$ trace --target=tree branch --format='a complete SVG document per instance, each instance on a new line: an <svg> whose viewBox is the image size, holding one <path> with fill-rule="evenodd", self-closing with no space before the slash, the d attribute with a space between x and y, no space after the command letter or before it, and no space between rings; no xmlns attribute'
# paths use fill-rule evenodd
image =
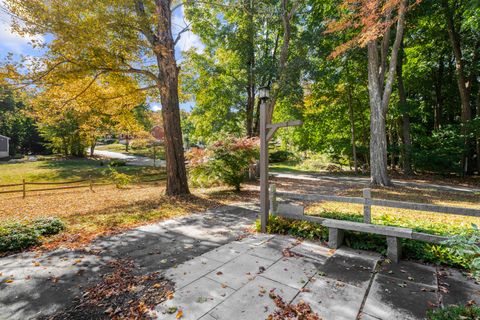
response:
<svg viewBox="0 0 480 320"><path fill-rule="evenodd" d="M385 115L387 110L389 102L390 97L392 92L395 73L397 63L398 59L398 53L403 39L403 35L405 24L405 19L407 4L407 0L402 0L399 7L398 12L398 16L396 32L395 39L392 49L392 53L389 65L388 76L383 94L382 101L382 109Z"/></svg>
<svg viewBox="0 0 480 320"><path fill-rule="evenodd" d="M192 24L188 24L187 26L180 31L177 35L176 39L174 41L174 45L176 45L180 39L182 34L190 30L190 25Z"/></svg>

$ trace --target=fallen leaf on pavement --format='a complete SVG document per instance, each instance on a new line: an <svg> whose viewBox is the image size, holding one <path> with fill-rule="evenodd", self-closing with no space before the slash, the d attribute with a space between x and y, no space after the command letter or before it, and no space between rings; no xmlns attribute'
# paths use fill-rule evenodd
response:
<svg viewBox="0 0 480 320"><path fill-rule="evenodd" d="M179 310L176 316L176 319L179 319L183 317L183 311L181 310Z"/></svg>

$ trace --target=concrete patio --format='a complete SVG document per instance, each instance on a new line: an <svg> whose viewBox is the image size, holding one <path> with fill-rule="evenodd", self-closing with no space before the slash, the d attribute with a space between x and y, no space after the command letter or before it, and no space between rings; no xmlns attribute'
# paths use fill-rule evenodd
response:
<svg viewBox="0 0 480 320"><path fill-rule="evenodd" d="M292 237L261 235L256 235L224 245L171 269L166 270L166 276L176 283L173 297L155 309L158 319L174 319L180 310L183 314L182 319L220 320L245 319L265 319L276 311L276 307L270 293L280 296L286 302L297 303L303 299L323 319L424 319L428 309L447 304L464 304L471 299L480 303L480 287L457 271L410 262L393 264L383 261L380 255L343 248L334 251L316 243L298 241Z"/></svg>
<svg viewBox="0 0 480 320"><path fill-rule="evenodd" d="M356 251L343 247L337 250L332 250L318 243L297 240L291 237L275 235L251 234L246 231L255 221L258 208L254 206L239 205L220 208L137 228L124 233L98 239L84 250L61 249L50 252L26 252L0 258L0 319L35 319L50 315L76 304L76 297L82 296L84 289L97 283L103 274L111 272L107 265L109 261L128 259L135 263L138 276L158 271L174 282L173 298L155 308L154 317L161 319L175 319L180 309L183 314L182 319L222 320L265 319L277 310L272 295L281 297L286 303L304 301L323 319L424 319L428 309L451 304L463 305L471 300L480 304L480 286L456 270L403 261L398 264L387 264L379 254Z"/></svg>

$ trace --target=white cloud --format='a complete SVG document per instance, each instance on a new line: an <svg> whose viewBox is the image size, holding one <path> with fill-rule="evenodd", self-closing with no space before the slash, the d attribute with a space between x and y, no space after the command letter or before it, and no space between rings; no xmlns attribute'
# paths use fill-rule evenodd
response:
<svg viewBox="0 0 480 320"><path fill-rule="evenodd" d="M154 111L159 111L161 110L161 106L160 103L150 103L150 109Z"/></svg>
<svg viewBox="0 0 480 320"><path fill-rule="evenodd" d="M186 32L182 33L180 39L176 45L176 49L180 51L186 51L192 48L196 48L196 51L203 52L205 47L200 38L200 37L195 34L191 30ZM183 6L182 6L173 13L172 22L172 26L174 37L178 35L180 31L184 29L189 23L185 18L184 10Z"/></svg>
<svg viewBox="0 0 480 320"><path fill-rule="evenodd" d="M32 36L28 35L24 36L21 36L13 32L11 25L11 17L6 13L0 10L0 51L6 51L11 52L15 54L22 54L28 52L31 47L28 43L34 39L37 40L44 40L44 38L40 36ZM4 2L0 0L0 5L5 8Z"/></svg>

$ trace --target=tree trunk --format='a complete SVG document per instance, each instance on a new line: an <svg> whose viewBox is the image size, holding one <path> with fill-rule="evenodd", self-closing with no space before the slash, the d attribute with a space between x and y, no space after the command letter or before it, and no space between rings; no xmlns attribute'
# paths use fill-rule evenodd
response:
<svg viewBox="0 0 480 320"><path fill-rule="evenodd" d="M392 146L392 151L390 153L390 166L392 171L395 171L396 169L396 155L394 151L393 150L395 150L395 146L394 131L393 133L394 128L394 124L393 124L389 126L388 125L387 134L388 141L389 143L387 146L387 151L388 149L388 145L390 144L391 148Z"/></svg>
<svg viewBox="0 0 480 320"><path fill-rule="evenodd" d="M356 150L355 124L352 93L352 90L349 77L348 62L347 63L347 87L348 103L349 111L350 125L351 137L352 153L354 165L354 170L357 175L358 172L358 164Z"/></svg>
<svg viewBox="0 0 480 320"><path fill-rule="evenodd" d="M411 144L410 127L410 119L406 96L403 79L403 57L404 55L403 46L401 46L399 54L399 59L397 67L397 80L399 99L401 110L401 121L402 159L402 165L404 173L408 175L412 175L411 154L412 148Z"/></svg>
<svg viewBox="0 0 480 320"><path fill-rule="evenodd" d="M471 84L469 85L466 74L461 47L460 36L457 31L455 24L453 13L450 8L447 0L443 0L442 4L447 22L447 30L452 47L455 59L455 66L457 78L457 85L459 90L461 102L461 112L462 132L465 136L464 147L464 153L462 159L462 168L464 175L468 170L468 160L470 152L470 144L466 136L467 132L466 127L467 122L471 120L470 91Z"/></svg>
<svg viewBox="0 0 480 320"><path fill-rule="evenodd" d="M378 185L387 186L391 184L387 171L387 149L386 126L386 115L392 91L399 51L403 37L403 32L405 24L405 15L407 7L407 0L404 0L399 4L395 40L391 50L391 55L389 63L388 71L380 67L379 61L377 40L372 40L367 43L368 59L368 86L371 115L370 131L371 129L370 148L370 159L371 181L372 185Z"/></svg>
<svg viewBox="0 0 480 320"><path fill-rule="evenodd" d="M96 142L97 144L96 140L93 140L93 141L90 146L90 156L93 157L94 155L95 148L96 146Z"/></svg>
<svg viewBox="0 0 480 320"><path fill-rule="evenodd" d="M367 46L368 54L368 72L369 86L368 84L371 114L370 119L370 160L371 182L374 185L378 185L387 186L391 184L390 180L387 173L387 147L386 128L385 113L382 107L382 100L380 90L380 85L378 75L378 56L376 40L369 42Z"/></svg>
<svg viewBox="0 0 480 320"><path fill-rule="evenodd" d="M252 137L254 135L253 126L253 116L255 105L255 77L254 73L255 63L255 58L254 27L254 23L253 19L254 17L252 0L248 0L248 7L249 17L248 36L249 54L247 66L248 77L247 94L246 117L246 132L248 137Z"/></svg>
<svg viewBox="0 0 480 320"><path fill-rule="evenodd" d="M126 145L124 146L126 146L125 150L127 151L125 152L129 152L130 141L130 137L127 133L125 136Z"/></svg>
<svg viewBox="0 0 480 320"><path fill-rule="evenodd" d="M480 137L477 137L476 142L476 155L477 171L479 175L480 173ZM479 117L480 119L480 83L478 86L478 90L476 100L476 117Z"/></svg>
<svg viewBox="0 0 480 320"><path fill-rule="evenodd" d="M156 0L158 23L158 40L161 45L154 49L156 53L159 70L159 75L160 83L158 86L161 98L162 110L163 124L165 135L165 154L167 178L166 195L178 195L189 194L188 182L187 178L181 128L178 92L178 69L175 58L175 45L172 34L171 27L171 16L170 1L166 0Z"/></svg>
<svg viewBox="0 0 480 320"><path fill-rule="evenodd" d="M442 123L443 101L442 86L443 82L444 70L444 64L443 57L441 57L438 62L439 64L438 71L436 75L436 78L434 82L435 86L435 90L436 102L434 110L434 129L436 130L440 129Z"/></svg>

